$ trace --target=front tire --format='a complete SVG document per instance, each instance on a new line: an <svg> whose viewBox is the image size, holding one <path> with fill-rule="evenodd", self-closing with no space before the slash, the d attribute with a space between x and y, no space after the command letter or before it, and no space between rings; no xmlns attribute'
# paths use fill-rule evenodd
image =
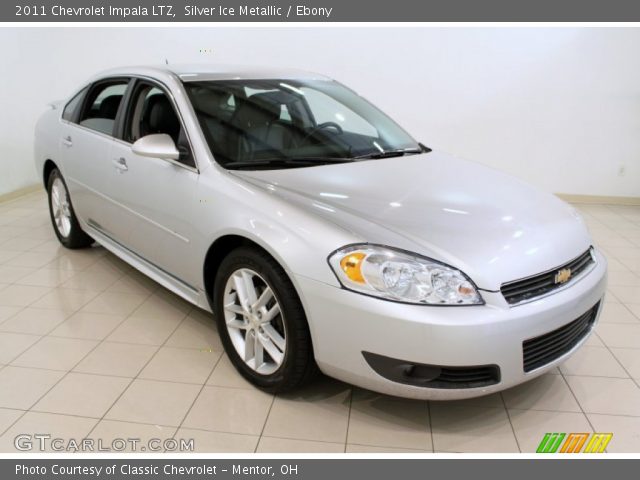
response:
<svg viewBox="0 0 640 480"><path fill-rule="evenodd" d="M50 174L48 179L47 186L48 199L50 215L54 231L58 239L63 246L70 249L76 249L88 247L95 241L84 232L80 226L72 206L70 198L66 184L59 170L55 167Z"/></svg>
<svg viewBox="0 0 640 480"><path fill-rule="evenodd" d="M258 387L271 393L288 391L300 387L312 379L317 372L308 325L301 303L289 278L277 262L263 251L248 247L241 247L231 252L223 261L216 274L213 295L214 311L223 345L232 363L242 376Z"/></svg>

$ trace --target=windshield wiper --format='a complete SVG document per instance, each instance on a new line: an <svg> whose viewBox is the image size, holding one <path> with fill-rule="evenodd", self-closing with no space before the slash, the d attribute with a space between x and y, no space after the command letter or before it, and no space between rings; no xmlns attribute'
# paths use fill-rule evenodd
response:
<svg viewBox="0 0 640 480"><path fill-rule="evenodd" d="M373 151L362 155L351 157L355 160L366 159L377 159L394 157L403 156L409 154L429 153L433 150L421 143L418 142L419 148L415 148L397 149Z"/></svg>
<svg viewBox="0 0 640 480"><path fill-rule="evenodd" d="M237 161L224 164L224 167L230 169L238 169L256 167L280 167L284 168L289 167L296 167L328 164L352 162L353 158L339 157L294 157L292 158L284 158L263 159L252 161Z"/></svg>
<svg viewBox="0 0 640 480"><path fill-rule="evenodd" d="M407 154L417 154L425 152L425 150L415 148L417 149L399 149L380 151L374 151L363 155L352 157L354 160L365 159L377 159L394 157L403 156Z"/></svg>

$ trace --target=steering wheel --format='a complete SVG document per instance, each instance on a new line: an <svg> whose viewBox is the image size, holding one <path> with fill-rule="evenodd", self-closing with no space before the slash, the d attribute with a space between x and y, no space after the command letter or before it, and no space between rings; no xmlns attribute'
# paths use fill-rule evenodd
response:
<svg viewBox="0 0 640 480"><path fill-rule="evenodd" d="M336 130L337 134L342 135L343 131L342 127L338 124L332 121L328 121L317 125L313 128L311 130L304 138L302 143L305 143L318 132L325 129L331 128Z"/></svg>

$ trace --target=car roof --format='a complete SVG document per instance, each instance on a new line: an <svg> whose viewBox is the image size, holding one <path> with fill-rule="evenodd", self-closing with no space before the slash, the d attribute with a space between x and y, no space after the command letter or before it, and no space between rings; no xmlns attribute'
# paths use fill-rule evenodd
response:
<svg viewBox="0 0 640 480"><path fill-rule="evenodd" d="M108 76L127 75L136 75L149 76L160 80L173 76L177 76L184 82L217 80L266 79L313 80L330 80L327 76L301 70L293 69L272 68L214 64L197 64L193 65L183 64L168 64L155 66L138 66L122 67L106 70L97 75L96 78L103 78Z"/></svg>

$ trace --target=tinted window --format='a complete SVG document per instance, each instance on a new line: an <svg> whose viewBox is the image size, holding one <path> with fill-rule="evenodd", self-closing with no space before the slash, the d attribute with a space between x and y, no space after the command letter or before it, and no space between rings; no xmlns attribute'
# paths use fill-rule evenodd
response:
<svg viewBox="0 0 640 480"><path fill-rule="evenodd" d="M88 89L88 87L82 90L73 97L66 105L63 111L62 118L67 121L74 121L75 115L77 110L81 104Z"/></svg>
<svg viewBox="0 0 640 480"><path fill-rule="evenodd" d="M422 147L392 120L357 94L337 82L318 80L268 80L186 82L185 86L209 146L216 160L228 168L251 168L251 165L274 165L279 169L294 164L290 161L304 160L307 165L328 160L351 161L388 156L422 153Z"/></svg>
<svg viewBox="0 0 640 480"><path fill-rule="evenodd" d="M124 95L127 85L127 81L122 80L111 82L102 82L94 87L90 92L84 104L83 110L81 114L79 124L96 131L110 135L113 133L116 116Z"/></svg>
<svg viewBox="0 0 640 480"><path fill-rule="evenodd" d="M137 85L131 100L131 105L125 123L124 139L132 143L145 136L153 134L166 134L170 136L181 154L179 160L180 162L195 168L195 163L193 159L187 138L177 113L171 101L163 90L151 84L142 82Z"/></svg>

